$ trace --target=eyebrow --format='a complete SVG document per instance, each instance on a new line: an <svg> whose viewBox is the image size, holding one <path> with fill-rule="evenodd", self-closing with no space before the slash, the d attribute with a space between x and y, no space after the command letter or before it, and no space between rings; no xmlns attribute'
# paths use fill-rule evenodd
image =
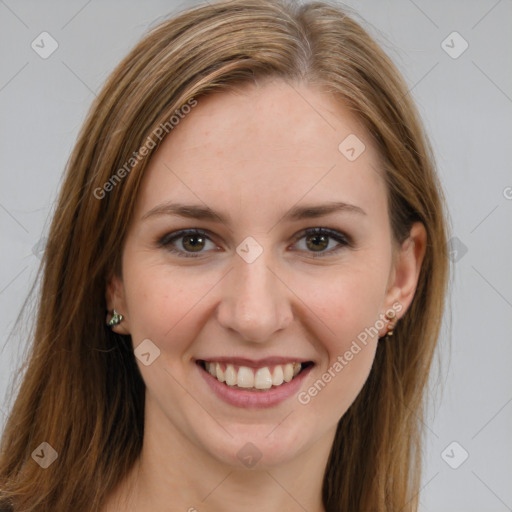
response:
<svg viewBox="0 0 512 512"><path fill-rule="evenodd" d="M178 216L191 219L204 220L229 224L229 216L220 212L216 212L207 206L200 205L166 202L156 206L143 215L142 220L159 215L167 215ZM341 212L354 213L362 215L366 215L366 213L361 207L343 202L330 202L318 205L294 206L284 215L281 220L290 221L296 221L306 219L311 219L326 216L330 214Z"/></svg>

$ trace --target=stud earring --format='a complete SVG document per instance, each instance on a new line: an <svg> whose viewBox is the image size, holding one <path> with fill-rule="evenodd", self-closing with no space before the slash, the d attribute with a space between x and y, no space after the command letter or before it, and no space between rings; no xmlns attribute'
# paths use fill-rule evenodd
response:
<svg viewBox="0 0 512 512"><path fill-rule="evenodd" d="M393 329L395 328L396 324L396 315L395 311L391 310L385 313L387 314L385 315L389 322L387 326L387 331L385 335L385 337L389 337L393 336Z"/></svg>
<svg viewBox="0 0 512 512"><path fill-rule="evenodd" d="M108 323L108 326L112 328L120 324L124 317L121 314L117 313L115 309L113 309L112 317Z"/></svg>

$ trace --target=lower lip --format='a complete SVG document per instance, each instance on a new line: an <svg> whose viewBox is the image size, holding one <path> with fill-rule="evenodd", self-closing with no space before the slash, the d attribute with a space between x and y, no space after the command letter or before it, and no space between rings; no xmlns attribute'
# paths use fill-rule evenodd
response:
<svg viewBox="0 0 512 512"><path fill-rule="evenodd" d="M265 391L249 391L232 388L219 381L208 372L198 363L197 364L200 374L217 396L228 404L238 407L249 408L262 408L271 407L279 404L297 393L303 381L309 372L313 367L313 365L308 366L289 382Z"/></svg>

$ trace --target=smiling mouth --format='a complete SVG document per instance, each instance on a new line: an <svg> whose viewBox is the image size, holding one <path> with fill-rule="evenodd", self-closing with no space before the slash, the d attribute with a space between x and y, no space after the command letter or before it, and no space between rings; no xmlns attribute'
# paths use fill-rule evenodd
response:
<svg viewBox="0 0 512 512"><path fill-rule="evenodd" d="M198 360L197 364L205 371L220 382L231 388L248 391L266 391L277 388L291 381L307 368L315 364L311 361L305 362L294 362L256 368L221 362L212 361Z"/></svg>

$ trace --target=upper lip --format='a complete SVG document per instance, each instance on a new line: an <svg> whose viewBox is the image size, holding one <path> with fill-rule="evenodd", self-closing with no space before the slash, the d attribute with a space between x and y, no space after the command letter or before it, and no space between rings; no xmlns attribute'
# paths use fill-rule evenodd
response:
<svg viewBox="0 0 512 512"><path fill-rule="evenodd" d="M256 360L240 357L233 357L214 356L210 357L198 358L197 361L218 362L239 366L244 366L256 368L281 364L297 362L301 363L312 362L311 359L287 357L282 357L278 356L265 358Z"/></svg>

